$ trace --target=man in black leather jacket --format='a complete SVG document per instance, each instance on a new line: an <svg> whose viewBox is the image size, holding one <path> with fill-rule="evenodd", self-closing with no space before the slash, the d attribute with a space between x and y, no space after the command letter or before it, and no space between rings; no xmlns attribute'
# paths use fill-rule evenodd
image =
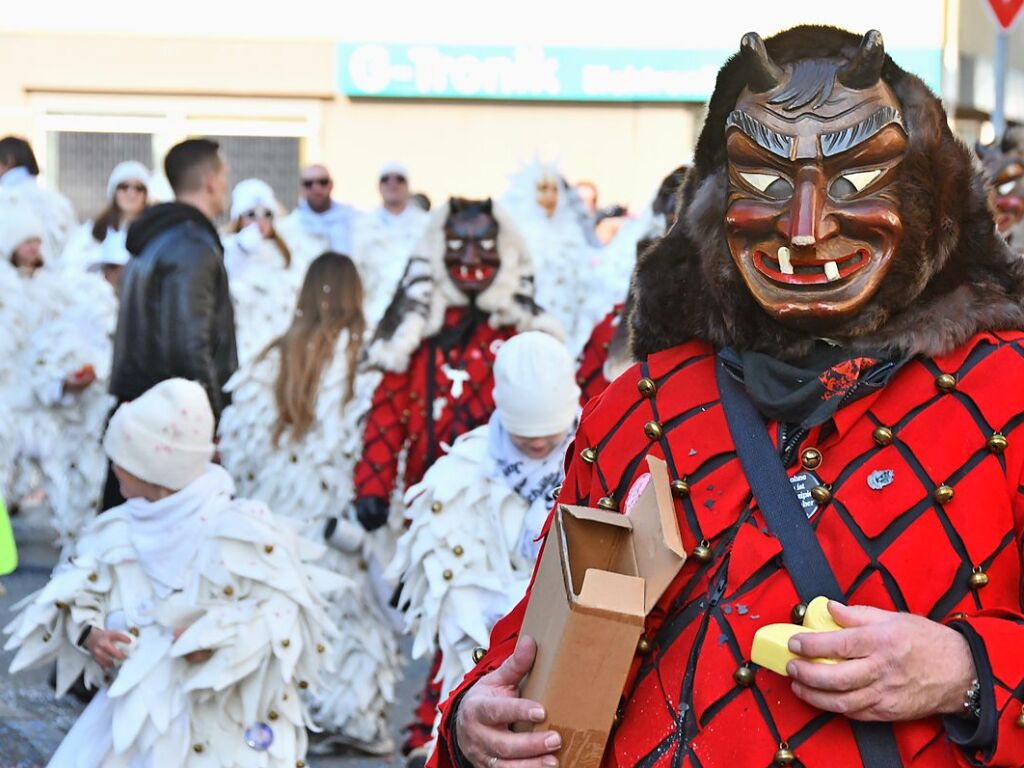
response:
<svg viewBox="0 0 1024 768"><path fill-rule="evenodd" d="M223 213L228 189L227 164L214 141L194 138L172 147L165 160L166 174L177 200L148 209L130 228L126 245L133 257L126 267L121 282L119 319L115 339L110 389L118 403L134 399L159 382L176 376L197 381L206 389L216 418L228 403L223 387L237 368L235 325L221 243L211 220ZM103 508L121 503L116 481L108 476Z"/></svg>

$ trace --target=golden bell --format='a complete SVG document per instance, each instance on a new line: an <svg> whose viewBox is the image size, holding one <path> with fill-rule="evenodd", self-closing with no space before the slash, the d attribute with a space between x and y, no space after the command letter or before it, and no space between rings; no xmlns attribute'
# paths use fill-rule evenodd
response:
<svg viewBox="0 0 1024 768"><path fill-rule="evenodd" d="M640 394L645 398L653 397L657 391L657 387L654 381L647 377L643 377L637 383L637 388Z"/></svg>
<svg viewBox="0 0 1024 768"><path fill-rule="evenodd" d="M596 505L601 509L609 511L617 511L617 506L614 500L611 496L600 497Z"/></svg>
<svg viewBox="0 0 1024 768"><path fill-rule="evenodd" d="M936 377L935 384L938 389L945 392L950 392L956 389L956 380L954 376L945 373Z"/></svg>
<svg viewBox="0 0 1024 768"><path fill-rule="evenodd" d="M586 448L581 451L580 457L583 461L588 464L594 464L597 459L597 453L595 449L591 448Z"/></svg>
<svg viewBox="0 0 1024 768"><path fill-rule="evenodd" d="M663 432L661 425L657 422L652 420L646 423L644 427L644 431L648 438L652 440L657 440L661 439Z"/></svg>
<svg viewBox="0 0 1024 768"><path fill-rule="evenodd" d="M693 557L700 563L707 563L712 559L713 553L707 540L702 540L694 549L692 553Z"/></svg>
<svg viewBox="0 0 1024 768"><path fill-rule="evenodd" d="M943 484L936 488L933 494L933 497L936 502L940 504L945 504L952 500L954 496L954 489L950 486Z"/></svg>
<svg viewBox="0 0 1024 768"><path fill-rule="evenodd" d="M434 501L431 506L431 511L435 514L442 512L443 507L442 503L438 501Z"/></svg>
<svg viewBox="0 0 1024 768"><path fill-rule="evenodd" d="M1004 452L1008 444L1006 437L999 432L996 432L988 438L986 442L988 448L992 453L999 454Z"/></svg>
<svg viewBox="0 0 1024 768"><path fill-rule="evenodd" d="M464 548L460 545L455 545L452 550L454 555L457 557L461 557L464 553Z"/></svg>
<svg viewBox="0 0 1024 768"><path fill-rule="evenodd" d="M478 646L473 649L472 658L475 664L477 664L483 659L487 652L487 649Z"/></svg>
<svg viewBox="0 0 1024 768"><path fill-rule="evenodd" d="M813 499L818 505L823 505L828 504L832 498L831 490L826 485L817 485L812 488L810 492Z"/></svg>
<svg viewBox="0 0 1024 768"><path fill-rule="evenodd" d="M978 590L985 587L989 582L989 578L985 572L979 567L974 569L968 580L969 587L973 590Z"/></svg>
<svg viewBox="0 0 1024 768"><path fill-rule="evenodd" d="M690 487L685 479L678 479L671 482L670 486L672 494L678 498L687 498L690 494Z"/></svg>
<svg viewBox="0 0 1024 768"><path fill-rule="evenodd" d="M302 690L306 690L310 687L308 681L304 680L300 680L298 684L298 687Z"/></svg>
<svg viewBox="0 0 1024 768"><path fill-rule="evenodd" d="M886 446L891 444L893 440L893 432L889 427L883 426L878 426L873 430L872 435L874 441L880 446Z"/></svg>
<svg viewBox="0 0 1024 768"><path fill-rule="evenodd" d="M822 462L822 454L817 448L806 448L801 454L801 463L804 469L813 470L820 466Z"/></svg>
<svg viewBox="0 0 1024 768"><path fill-rule="evenodd" d="M1023 709L1016 719L1015 723L1018 728L1024 728L1024 711Z"/></svg>
<svg viewBox="0 0 1024 768"><path fill-rule="evenodd" d="M791 611L791 619L792 623L802 625L806 614L807 607L807 603L800 602L793 607Z"/></svg>
<svg viewBox="0 0 1024 768"><path fill-rule="evenodd" d="M744 665L736 670L733 675L733 678L737 685L744 687L751 685L754 679L754 672L748 666Z"/></svg>
<svg viewBox="0 0 1024 768"><path fill-rule="evenodd" d="M647 655L651 650L651 644L649 640L645 636L641 636L638 642L637 649L639 653Z"/></svg>
<svg viewBox="0 0 1024 768"><path fill-rule="evenodd" d="M446 569L441 573L444 580L448 581L452 580L454 575L451 569Z"/></svg>
<svg viewBox="0 0 1024 768"><path fill-rule="evenodd" d="M781 766L787 766L792 764L796 759L795 753L784 744L775 754L775 763Z"/></svg>
<svg viewBox="0 0 1024 768"><path fill-rule="evenodd" d="M197 744L193 745L193 751L198 754L202 753L204 750L204 748L202 744Z"/></svg>

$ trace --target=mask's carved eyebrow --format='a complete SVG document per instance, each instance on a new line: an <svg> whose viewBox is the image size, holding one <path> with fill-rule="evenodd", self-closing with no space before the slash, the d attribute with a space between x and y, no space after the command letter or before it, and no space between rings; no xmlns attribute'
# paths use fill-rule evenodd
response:
<svg viewBox="0 0 1024 768"><path fill-rule="evenodd" d="M854 126L832 133L824 134L820 137L822 156L830 157L851 149L869 139L891 123L905 128L900 113L892 107L884 106Z"/></svg>
<svg viewBox="0 0 1024 768"><path fill-rule="evenodd" d="M728 117L725 124L725 130L734 127L740 130L760 147L784 159L790 159L794 139L771 129L741 110L734 110Z"/></svg>

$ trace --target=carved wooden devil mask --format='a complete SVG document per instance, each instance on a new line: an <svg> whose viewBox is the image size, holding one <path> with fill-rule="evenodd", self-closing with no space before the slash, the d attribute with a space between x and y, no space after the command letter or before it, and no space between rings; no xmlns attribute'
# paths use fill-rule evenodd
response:
<svg viewBox="0 0 1024 768"><path fill-rule="evenodd" d="M449 202L449 216L445 223L445 243L444 264L450 279L466 296L473 298L488 288L495 280L501 261L497 246L499 225L493 214L491 200L468 200L453 197Z"/></svg>
<svg viewBox="0 0 1024 768"><path fill-rule="evenodd" d="M728 193L725 223L729 251L750 293L768 314L785 324L821 331L856 314L876 294L890 267L904 231L895 186L908 142L898 99L880 76L885 56L880 32L867 32L854 59L809 58L781 67L771 59L759 35L750 32L741 41L741 53L752 74L725 123L728 176Z"/></svg>

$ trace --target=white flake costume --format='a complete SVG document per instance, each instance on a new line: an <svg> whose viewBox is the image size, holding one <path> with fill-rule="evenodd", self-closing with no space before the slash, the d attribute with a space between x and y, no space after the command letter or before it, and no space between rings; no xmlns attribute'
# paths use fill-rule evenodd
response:
<svg viewBox="0 0 1024 768"><path fill-rule="evenodd" d="M394 750L387 719L399 673L400 655L394 630L374 594L367 568L370 562L388 562L397 532L387 527L368 535L356 521L351 509L353 468L361 450L361 424L380 375L371 373L356 375L354 399L342 408L348 377L347 353L349 333L342 330L319 384L313 425L300 441L292 443L286 430L276 448L272 439L277 416L274 388L281 360L277 348L241 367L226 385L233 402L223 413L219 428L222 463L235 478L243 496L260 500L294 520L307 538L322 543L328 519L338 517L349 551L328 548L319 566L347 576L355 586L329 603L329 616L341 632L332 649L333 674L311 701L314 720L326 733L326 737L373 753L386 754Z"/></svg>
<svg viewBox="0 0 1024 768"><path fill-rule="evenodd" d="M111 285L94 273L80 273L73 281L76 303L53 319L45 321L34 330L20 356L20 370L24 372L26 387L20 391L18 418L22 421L24 458L38 472L61 543L67 543L99 509L107 467L100 440L114 400L108 393L114 331L117 323L118 303ZM63 385L67 377L87 365L93 366L95 381L79 393L65 393Z"/></svg>
<svg viewBox="0 0 1024 768"><path fill-rule="evenodd" d="M569 191L562 182L558 168L534 162L511 176L509 188L499 200L508 208L526 240L534 262L535 298L538 305L558 319L566 331L567 344L573 355L581 349L592 327L586 320L584 308L588 302L586 277L596 261L596 251L588 244L577 214L569 198ZM540 181L549 178L557 180L559 187L557 207L550 218L537 201L537 186Z"/></svg>
<svg viewBox="0 0 1024 768"><path fill-rule="evenodd" d="M572 433L545 460L531 461L512 448L497 412L490 422L458 438L453 445L406 494L408 531L401 537L386 576L401 583L400 607L406 611L406 631L413 635L413 658L441 653L441 664L437 679L442 686L441 701L474 665L473 648L487 645L491 629L525 595L539 547L536 541L551 506L551 492L561 482L563 457ZM526 464L525 471L509 471L509 466Z"/></svg>
<svg viewBox="0 0 1024 768"><path fill-rule="evenodd" d="M15 382L20 380L17 356L27 334L24 321L29 309L26 305L26 299L21 289L20 280L14 268L5 261L0 261L0 326L3 330L0 334L0 403L4 403L0 410L0 498L12 500L12 483L18 443L18 419L11 406Z"/></svg>
<svg viewBox="0 0 1024 768"><path fill-rule="evenodd" d="M205 473L180 491L155 503L136 498L95 518L75 545L73 558L56 569L48 585L15 606L22 611L4 631L10 635L5 648L17 650L10 671L57 662L57 695L62 695L79 675L102 688L61 744L50 765L59 768L293 768L305 757L308 721L300 692L318 683L330 628L320 596L343 586L343 580L310 564L322 550L279 522L259 502L232 500L233 486L225 470L210 464ZM125 631L134 638L125 659L108 678L77 642L89 626ZM246 744L245 729L263 723L274 735L268 750L258 751ZM207 661L191 664L183 656L202 649L214 651ZM176 641L174 633L187 627Z"/></svg>
<svg viewBox="0 0 1024 768"><path fill-rule="evenodd" d="M430 216L410 202L400 214L392 214L383 207L379 207L363 215L357 220L355 228L353 257L364 283L366 298L365 308L368 324L372 327L376 327L397 289L412 250L422 236Z"/></svg>
<svg viewBox="0 0 1024 768"><path fill-rule="evenodd" d="M53 323L66 331L74 326L93 339L92 325L98 322L95 318L109 317L109 287L94 275L83 274L74 279L44 265L29 276L19 277L16 289L20 294L20 315L7 330L13 340L12 356L1 365L10 368L0 378L8 378L11 382L6 401L17 418L16 464L7 490L11 501L19 501L40 487L42 458L50 453L56 463L49 466L60 473L59 464L73 454L77 448L51 421L47 406L54 404L56 369L68 363L82 362L66 372L72 372L86 363L92 363L99 373L105 368L93 342L78 349L72 339L54 335ZM99 431L93 433L92 438L98 440L103 430L101 421ZM87 503L81 499L71 504ZM85 468L91 465L87 458Z"/></svg>
<svg viewBox="0 0 1024 768"><path fill-rule="evenodd" d="M257 223L253 222L236 233L223 238L225 266L235 312L236 334L239 363L244 364L257 355L286 330L292 318L298 293L309 264L320 252L312 238L282 221L276 232L288 249L290 257L288 261L274 238L263 238ZM232 193L231 219L236 222L249 211L263 209L276 217L282 210L270 186L260 179L250 178L238 183Z"/></svg>

